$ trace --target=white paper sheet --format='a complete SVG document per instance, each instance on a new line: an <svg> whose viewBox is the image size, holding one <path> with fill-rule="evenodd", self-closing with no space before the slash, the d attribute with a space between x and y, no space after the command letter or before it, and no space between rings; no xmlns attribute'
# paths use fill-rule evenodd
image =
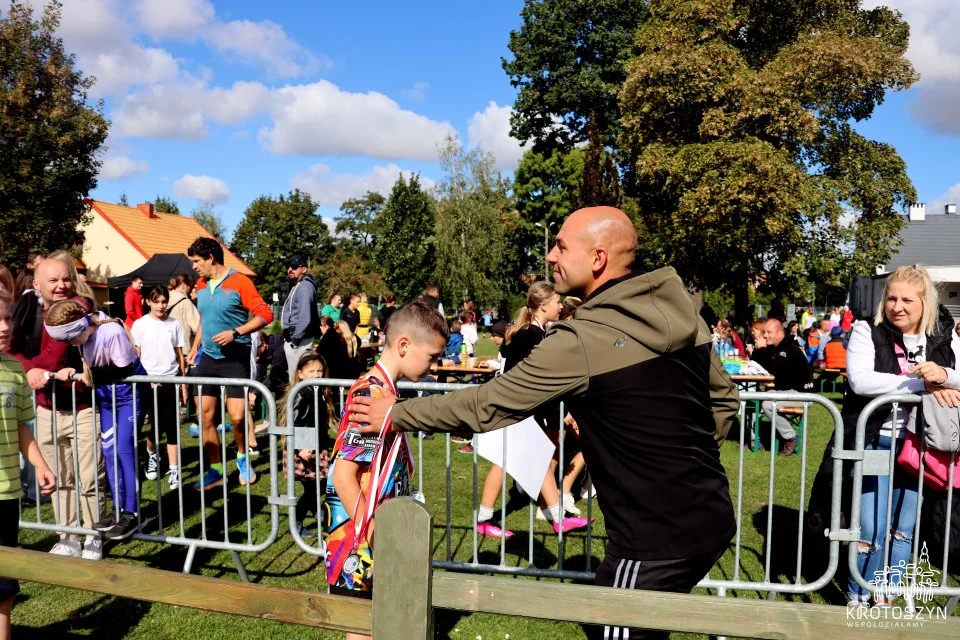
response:
<svg viewBox="0 0 960 640"><path fill-rule="evenodd" d="M495 464L503 466L505 470L529 496L538 496L556 447L542 430L534 418L530 417L514 425L498 430L478 435L476 439L477 454ZM504 436L506 436L506 462L503 455Z"/></svg>

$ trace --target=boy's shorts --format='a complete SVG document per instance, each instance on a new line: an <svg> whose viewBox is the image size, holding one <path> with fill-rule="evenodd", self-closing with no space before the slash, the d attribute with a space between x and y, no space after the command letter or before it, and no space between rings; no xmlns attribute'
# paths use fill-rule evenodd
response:
<svg viewBox="0 0 960 640"><path fill-rule="evenodd" d="M18 537L20 512L18 499L0 500L0 546L13 547L18 547ZM18 580L0 577L0 601L16 596L20 591Z"/></svg>

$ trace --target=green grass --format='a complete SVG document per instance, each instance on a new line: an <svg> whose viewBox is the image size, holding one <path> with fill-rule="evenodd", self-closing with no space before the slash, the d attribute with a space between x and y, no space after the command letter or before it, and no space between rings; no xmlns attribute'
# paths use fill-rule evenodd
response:
<svg viewBox="0 0 960 640"><path fill-rule="evenodd" d="M130 638L191 640L237 636L247 640L262 638L340 638L341 634L253 619L221 615L24 582L13 615L15 636L46 638ZM259 554L241 554L252 582L310 591L325 591L322 561L299 550L286 531L287 512L280 509L280 534L274 544ZM770 454L744 452L742 548L739 573L742 579L763 580ZM574 624L491 615L437 611L437 637L454 639L495 638L531 639L584 638L581 628ZM773 580L793 582L801 456L775 459L774 505ZM453 443L449 452L453 497L450 507L453 536L449 540L453 560L472 561L472 457L457 452ZM434 539L435 559L447 559L445 478L446 442L442 436L424 442L424 492L435 517ZM133 563L179 572L187 550L148 542L131 541L107 547L107 561ZM264 452L254 465L262 479L252 487L253 541L263 540L268 533L269 456ZM806 494L810 491L811 478L832 429L826 410L815 407L810 414ZM506 524L518 534L507 543L506 564L525 567L529 540L527 533L528 510L524 508L510 515ZM229 580L238 580L230 553L199 550L193 572ZM550 565L558 558L556 535L540 520L534 526L534 556L538 565ZM565 536L564 567L583 569L586 541L583 532ZM222 536L222 492L213 489L207 507L209 537ZM730 477L733 502L737 502L738 445L729 441L722 446L721 457ZM199 495L185 485L184 496L188 534L200 535ZM231 475L229 505L232 523L246 508L246 497L237 483L234 462L227 467ZM191 482L197 478L197 441L183 433L185 477ZM54 543L53 535L22 529L19 541L26 548L46 550ZM780 598L808 602L842 602L843 585L832 585L818 594ZM594 539L589 550L594 568L603 556L603 517L595 507ZM480 539L480 561L499 562L499 541ZM156 483L145 482L143 489L145 511L155 513ZM721 560L714 576L733 576L733 548ZM176 512L176 499L164 490L165 518ZM246 540L246 526L239 525L231 528L231 540ZM758 598L766 596L755 591L737 591L735 597ZM481 460L477 479L481 484L488 465ZM841 562L845 564L846 548L841 547ZM175 535L178 528L167 526L167 533ZM48 522L51 516L49 505L44 510ZM481 342L481 350L493 346ZM564 605L557 603L558 614Z"/></svg>

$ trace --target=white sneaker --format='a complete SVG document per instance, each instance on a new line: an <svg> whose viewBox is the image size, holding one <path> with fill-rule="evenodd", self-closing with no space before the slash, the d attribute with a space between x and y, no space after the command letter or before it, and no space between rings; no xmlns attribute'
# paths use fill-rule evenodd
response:
<svg viewBox="0 0 960 640"><path fill-rule="evenodd" d="M568 493L564 493L562 503L565 511L574 515L580 515L581 513L580 509L576 506L575 501L573 495Z"/></svg>
<svg viewBox="0 0 960 640"><path fill-rule="evenodd" d="M159 457L155 451L154 453L148 453L148 460L145 475L148 480L154 480L158 477Z"/></svg>
<svg viewBox="0 0 960 640"><path fill-rule="evenodd" d="M74 557L80 557L82 554L82 548L80 543L78 540L66 539L62 539L51 548L50 553L56 555Z"/></svg>
<svg viewBox="0 0 960 640"><path fill-rule="evenodd" d="M172 467L166 472L168 486L172 490L178 488L180 485L180 475L178 467Z"/></svg>
<svg viewBox="0 0 960 640"><path fill-rule="evenodd" d="M91 536L87 536L82 552L81 557L88 560L102 560L103 556L103 547L101 538Z"/></svg>
<svg viewBox="0 0 960 640"><path fill-rule="evenodd" d="M597 497L597 492L595 487L590 482L589 484L585 483L584 487L581 493L581 498L585 500L589 500L593 499Z"/></svg>

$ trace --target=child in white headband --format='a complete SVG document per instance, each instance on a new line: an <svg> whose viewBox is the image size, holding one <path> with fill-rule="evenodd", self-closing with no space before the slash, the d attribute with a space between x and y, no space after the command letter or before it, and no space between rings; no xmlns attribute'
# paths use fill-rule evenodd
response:
<svg viewBox="0 0 960 640"><path fill-rule="evenodd" d="M146 375L124 326L113 320L88 315L82 304L74 300L63 300L52 304L45 317L45 327L51 338L81 347L83 359L94 379L100 421L102 450L116 512L92 526L107 539L126 539L138 529L135 429L142 427L144 412L140 389L123 380L132 375ZM67 381L79 372L72 368L63 368L57 374L58 380Z"/></svg>

